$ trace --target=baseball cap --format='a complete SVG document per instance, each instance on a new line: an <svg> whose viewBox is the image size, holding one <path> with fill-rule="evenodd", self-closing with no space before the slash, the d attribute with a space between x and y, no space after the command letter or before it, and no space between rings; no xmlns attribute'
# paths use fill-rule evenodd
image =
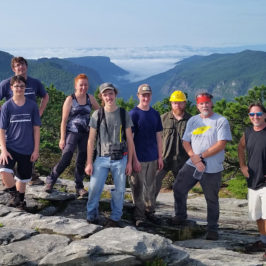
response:
<svg viewBox="0 0 266 266"><path fill-rule="evenodd" d="M106 82L102 84L101 84L99 88L100 93L102 93L106 90L110 89L111 90L117 91L117 90L113 84L111 83Z"/></svg>
<svg viewBox="0 0 266 266"><path fill-rule="evenodd" d="M152 93L151 87L147 84L143 84L139 86L138 89L138 94Z"/></svg>

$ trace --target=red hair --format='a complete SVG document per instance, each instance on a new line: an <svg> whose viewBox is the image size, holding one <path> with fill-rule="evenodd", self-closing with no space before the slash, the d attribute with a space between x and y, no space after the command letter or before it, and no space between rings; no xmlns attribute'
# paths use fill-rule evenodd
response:
<svg viewBox="0 0 266 266"><path fill-rule="evenodd" d="M87 75L82 73L82 74L77 75L74 80L74 81L75 86L77 82L79 79L85 79L89 82Z"/></svg>

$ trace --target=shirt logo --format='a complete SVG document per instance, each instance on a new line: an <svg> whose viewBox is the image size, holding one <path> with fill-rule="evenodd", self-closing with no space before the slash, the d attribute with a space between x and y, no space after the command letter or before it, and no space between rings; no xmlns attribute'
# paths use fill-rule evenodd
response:
<svg viewBox="0 0 266 266"><path fill-rule="evenodd" d="M10 122L11 123L16 123L27 122L31 122L31 118L30 114L18 114L16 115L11 115Z"/></svg>
<svg viewBox="0 0 266 266"><path fill-rule="evenodd" d="M194 130L193 130L192 134L194 135L198 135L203 134L211 128L211 126L202 126L204 127L200 127Z"/></svg>

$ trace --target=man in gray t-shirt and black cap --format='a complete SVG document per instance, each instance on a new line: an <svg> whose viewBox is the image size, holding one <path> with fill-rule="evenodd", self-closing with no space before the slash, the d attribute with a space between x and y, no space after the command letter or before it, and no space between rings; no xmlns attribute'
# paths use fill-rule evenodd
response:
<svg viewBox="0 0 266 266"><path fill-rule="evenodd" d="M189 119L183 138L183 145L190 158L179 172L174 184L175 210L175 215L173 218L173 224L186 224L187 214L187 208L186 203L188 192L199 181L203 191L207 204L207 240L218 240L219 201L218 194L221 182L221 173L223 169L224 151L227 141L232 140L229 123L226 118L213 112L212 95L205 93L201 93L196 96L197 107L200 113L200 114L194 116Z"/></svg>

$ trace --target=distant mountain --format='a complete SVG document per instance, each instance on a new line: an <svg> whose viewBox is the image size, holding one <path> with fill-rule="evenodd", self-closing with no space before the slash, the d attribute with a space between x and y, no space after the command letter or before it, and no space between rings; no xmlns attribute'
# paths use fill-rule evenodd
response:
<svg viewBox="0 0 266 266"><path fill-rule="evenodd" d="M74 77L81 73L85 73L89 77L90 87L91 93L95 91L98 86L102 83L102 81L98 73L93 69L75 64L70 62L63 59L53 58L49 59L45 58L43 58L36 60L28 60L29 63L28 72L30 76L37 78L43 82L47 85L53 84L57 89L62 91L67 94L71 94L74 89Z"/></svg>
<svg viewBox="0 0 266 266"><path fill-rule="evenodd" d="M230 54L214 54L207 56L193 56L178 62L174 68L163 73L153 76L141 81L129 84L128 83L127 90L121 91L122 96L125 98L136 95L136 91L139 84L146 83L150 84L153 90L153 102L160 101L165 97L169 97L170 93L177 89L187 92L190 99L194 100L194 97L197 92L203 90L207 91L213 94L216 100L223 98L230 100L233 100L235 96L243 95L251 88L255 86L261 86L262 84L266 85L266 52L246 50L242 52Z"/></svg>
<svg viewBox="0 0 266 266"><path fill-rule="evenodd" d="M81 66L89 67L89 68L93 69L98 72L103 82L111 82L117 86L121 86L119 85L130 82L124 77L130 73L111 62L109 57L101 56L87 56L85 57L63 58L66 60Z"/></svg>
<svg viewBox="0 0 266 266"><path fill-rule="evenodd" d="M114 83L119 80L121 76L128 74L129 73L112 63L108 57L94 56L91 57L63 59L55 58L43 58L35 60L27 60L29 65L28 68L28 75L40 80L47 86L53 84L57 89L62 91L67 94L72 94L74 87L74 77L81 73L85 73L89 78L91 94L93 93L100 84L105 81L110 81ZM8 53L0 51L0 81L13 75L10 64L13 56Z"/></svg>
<svg viewBox="0 0 266 266"><path fill-rule="evenodd" d="M29 64L29 75L38 78L48 86L53 83L56 88L68 94L73 93L73 80L76 75L80 73L84 73L88 75L92 92L103 82L109 81L115 84L119 91L119 97L123 97L126 101L130 96L136 97L137 87L143 83L149 83L153 90L153 103L169 96L173 90L179 89L188 93L189 99L194 101L194 97L197 92L202 90L207 91L213 94L216 100L223 98L232 100L237 96L246 94L247 90L256 86L266 85L266 52L246 50L241 52L221 54L216 53L206 56L192 56L176 63L175 67L167 71L138 82L130 83L126 78L128 72L112 63L108 57L95 56L59 59L60 58L43 58L36 60L28 60ZM12 55L0 51L0 80L7 78L13 74L10 67L10 63Z"/></svg>
<svg viewBox="0 0 266 266"><path fill-rule="evenodd" d="M13 74L12 70L11 69L11 60L13 56L11 54L1 51L0 52L0 81L4 79L5 79Z"/></svg>

